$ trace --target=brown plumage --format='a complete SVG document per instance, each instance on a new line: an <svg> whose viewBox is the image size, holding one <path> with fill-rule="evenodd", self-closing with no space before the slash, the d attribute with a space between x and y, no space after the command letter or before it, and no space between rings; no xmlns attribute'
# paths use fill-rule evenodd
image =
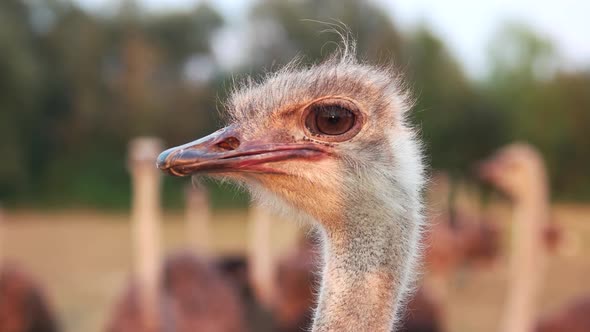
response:
<svg viewBox="0 0 590 332"><path fill-rule="evenodd" d="M160 326L153 329L149 329L143 325L139 309L136 287L130 287L120 303L116 306L114 318L107 328L107 332L187 332L191 331L214 332L240 332L245 331L244 314L238 291L230 282L217 268L207 262L187 253L183 253L168 257L165 262L162 274L160 294L159 313Z"/></svg>
<svg viewBox="0 0 590 332"><path fill-rule="evenodd" d="M500 234L498 229L490 222L486 220L471 220L459 213L454 213L452 222L438 221L433 221L434 226L427 232L425 259L428 270L434 273L449 273L461 265L476 265L490 263L498 256L500 248Z"/></svg>
<svg viewBox="0 0 590 332"><path fill-rule="evenodd" d="M586 332L590 331L590 296L588 296L578 298L556 312L542 318L538 323L535 332Z"/></svg>
<svg viewBox="0 0 590 332"><path fill-rule="evenodd" d="M461 235L461 249L464 264L486 265L492 262L498 257L500 249L500 233L498 228L489 221L482 219L484 220L459 223L458 227L458 231Z"/></svg>
<svg viewBox="0 0 590 332"><path fill-rule="evenodd" d="M296 332L310 330L313 316L313 308L316 296L315 292L319 283L319 276L317 270L318 263L320 258L317 252L317 248L314 248L312 241L306 238L301 238L295 251L287 256L281 258L278 264L276 277L277 291L273 313L278 332Z"/></svg>
<svg viewBox="0 0 590 332"><path fill-rule="evenodd" d="M16 266L9 264L5 264L0 269L0 332L55 332L59 331L58 325L55 317L48 304L44 294L36 283L24 272Z"/></svg>
<svg viewBox="0 0 590 332"><path fill-rule="evenodd" d="M543 242L545 246L549 252L554 253L558 250L563 241L563 230L561 226L556 222L552 220L546 226L543 231Z"/></svg>
<svg viewBox="0 0 590 332"><path fill-rule="evenodd" d="M428 293L425 289L421 288L416 292L407 305L405 315L400 325L399 332L444 332L444 323L443 311L440 305L432 295Z"/></svg>
<svg viewBox="0 0 590 332"><path fill-rule="evenodd" d="M484 217L473 218L474 212L466 213L464 208L456 203L456 185L446 173L436 172L433 177L428 193L429 207L432 212L430 217L431 221L431 226L427 233L425 241L425 264L429 274L448 275L461 265L469 265L492 262L498 255L500 244L499 231L494 223Z"/></svg>

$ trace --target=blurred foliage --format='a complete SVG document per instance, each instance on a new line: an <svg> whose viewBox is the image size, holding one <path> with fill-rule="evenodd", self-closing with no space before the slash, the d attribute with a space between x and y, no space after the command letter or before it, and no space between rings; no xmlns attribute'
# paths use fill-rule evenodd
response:
<svg viewBox="0 0 590 332"><path fill-rule="evenodd" d="M57 0L34 1L2 0L0 6L0 193L0 199L11 205L38 206L82 206L108 208L123 208L129 205L129 179L125 165L127 142L137 135L161 136L169 146L191 140L219 126L217 106L226 92L231 73L222 69L213 46L221 31L232 24L204 2L190 11L167 13L146 13L132 1L123 1L114 16L86 12L70 2ZM378 63L393 63L403 72L416 97L414 120L425 139L432 168L447 170L458 176L469 174L472 164L511 139L527 140L539 147L547 159L557 198L590 199L590 178L587 174L590 153L590 72L560 72L555 69L559 59L550 42L519 24L508 24L492 41L490 47L491 71L484 81L474 81L468 78L441 39L423 25L403 33L383 9L363 0L293 1L265 0L256 3L243 30L249 33L245 63L237 70L254 74L277 67L296 56L304 55L303 63L316 62L338 47L339 36L320 31L345 24L357 40L359 57ZM184 181L166 178L164 188L167 207L181 206ZM243 194L228 194L213 184L213 199L216 206L245 202Z"/></svg>

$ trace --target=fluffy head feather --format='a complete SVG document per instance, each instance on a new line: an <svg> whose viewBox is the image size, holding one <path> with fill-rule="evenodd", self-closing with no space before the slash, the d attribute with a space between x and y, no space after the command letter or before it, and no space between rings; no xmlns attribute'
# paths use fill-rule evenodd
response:
<svg viewBox="0 0 590 332"><path fill-rule="evenodd" d="M276 202L276 198L261 194L269 190L283 198L290 196L287 200L302 209L302 199L314 200L312 205L322 204L322 209L341 210L349 199L343 195L351 193L350 187L379 185L368 178L395 177L399 185L407 182L407 190L420 189L422 185L422 164L419 147L406 120L407 113L411 107L411 99L400 78L391 67L367 65L355 59L353 44L341 52L316 65L305 67L295 60L277 72L266 74L258 83L250 79L236 86L225 107L230 119L229 124L239 127L243 140L256 140L272 136L272 140L287 143L309 141L328 146L333 149L332 158L313 162L292 160L274 166L288 171L289 177L251 174L241 174L240 177L250 185L255 197L264 197L263 202ZM353 100L366 115L366 122L359 133L351 139L343 142L325 142L308 135L303 129L301 118L304 106L315 100L327 97L341 97ZM311 192L321 193L321 197L310 197ZM260 182L262 177L273 180ZM350 177L356 183L346 183ZM311 213L315 218L320 216L316 213Z"/></svg>

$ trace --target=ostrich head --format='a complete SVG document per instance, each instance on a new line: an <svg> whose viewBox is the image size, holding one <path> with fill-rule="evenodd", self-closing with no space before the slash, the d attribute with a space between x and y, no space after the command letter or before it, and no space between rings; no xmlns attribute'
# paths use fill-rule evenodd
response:
<svg viewBox="0 0 590 332"><path fill-rule="evenodd" d="M246 184L257 200L281 207L317 222L321 231L324 263L319 302L315 314L313 331L391 331L401 304L408 292L419 250L423 172L420 149L413 131L405 121L409 100L400 88L399 81L391 70L360 63L346 50L343 56L331 58L323 63L305 68L290 65L278 72L267 76L261 83L248 83L234 91L227 105L231 120L225 128L198 140L163 152L158 159L158 167L173 175L206 174Z"/></svg>
<svg viewBox="0 0 590 332"><path fill-rule="evenodd" d="M531 196L531 193L546 191L547 179L546 171L542 157L538 151L533 147L524 143L514 143L501 149L490 158L482 163L480 167L480 176L485 180L489 182L496 187L514 201L518 202Z"/></svg>
<svg viewBox="0 0 590 332"><path fill-rule="evenodd" d="M416 196L421 186L421 163L412 133L405 124L404 114L409 108L407 96L401 92L399 82L390 71L357 63L350 55L339 58L335 57L311 68L297 69L293 64L265 78L264 83L249 83L233 92L227 105L231 120L228 126L210 135L190 143L164 151L158 159L158 167L174 175L205 174L245 183L258 199L267 202L282 202L324 223L332 223L341 219L343 213L354 207L354 203L367 191L374 191L379 187L388 187L386 192L399 191L400 196Z"/></svg>

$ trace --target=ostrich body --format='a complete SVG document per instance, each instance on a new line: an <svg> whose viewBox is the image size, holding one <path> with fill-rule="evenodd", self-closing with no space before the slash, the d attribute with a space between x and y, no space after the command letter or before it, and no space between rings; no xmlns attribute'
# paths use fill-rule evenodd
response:
<svg viewBox="0 0 590 332"><path fill-rule="evenodd" d="M559 332L563 331L574 332L585 332L590 331L590 296L586 295L585 297L580 297L570 302L563 308L541 319L536 326L535 332Z"/></svg>
<svg viewBox="0 0 590 332"><path fill-rule="evenodd" d="M312 331L365 331L390 332L394 326L403 303L412 286L421 237L422 215L421 193L424 181L421 151L413 130L406 123L405 116L410 107L406 95L400 91L399 81L389 70L358 63L353 57L351 50L345 50L342 57L335 57L315 66L299 69L292 65L267 77L263 83L251 83L233 93L227 106L233 119L228 126L204 138L163 152L158 159L158 167L176 176L203 173L244 183L252 192L255 199L281 207L313 221L319 226L323 249L322 281Z"/></svg>
<svg viewBox="0 0 590 332"><path fill-rule="evenodd" d="M0 332L56 332L60 330L56 319L42 290L34 280L18 266L13 263L3 262L2 252L3 246L2 240L3 226L3 212L0 206Z"/></svg>
<svg viewBox="0 0 590 332"><path fill-rule="evenodd" d="M209 262L187 252L167 256L164 262L158 287L157 319L158 325L154 326L147 326L144 317L140 285L131 285L116 307L115 313L106 331L111 332L165 332L169 331L180 332L200 331L207 332L243 332L245 323L244 318L244 313L237 289L231 286L229 279L221 273L217 267Z"/></svg>
<svg viewBox="0 0 590 332"><path fill-rule="evenodd" d="M6 264L0 268L0 331L5 332L56 332L60 330L55 317L49 306L44 294L36 283L25 273L17 267L11 264Z"/></svg>

